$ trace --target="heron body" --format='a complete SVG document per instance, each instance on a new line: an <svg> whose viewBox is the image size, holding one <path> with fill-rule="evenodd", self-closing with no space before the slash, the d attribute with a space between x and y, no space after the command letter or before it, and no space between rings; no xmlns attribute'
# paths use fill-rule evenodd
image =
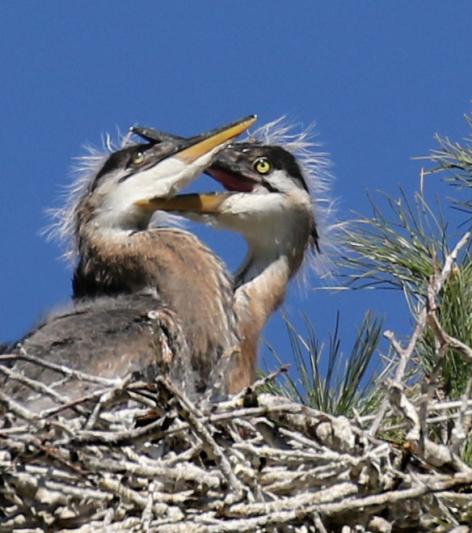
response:
<svg viewBox="0 0 472 533"><path fill-rule="evenodd" d="M248 244L248 253L236 275L235 286L235 306L242 339L240 361L235 365L230 381L232 392L251 383L255 378L260 337L267 320L284 301L289 281L300 268L307 254L318 246L318 232L311 194L299 163L293 154L281 146L253 142L235 143L223 152L207 172L233 192L221 204L213 216L215 225L241 232ZM238 179L244 183L242 192L237 190Z"/></svg>
<svg viewBox="0 0 472 533"><path fill-rule="evenodd" d="M303 135L278 144L280 137L273 142L264 134L257 138L257 134L246 142L234 142L221 152L206 172L222 184L230 192L207 195L181 195L168 199L156 199L153 204L156 208L176 212L185 216L240 233L244 236L248 246L247 256L235 275L235 307L241 339L240 355L228 379L230 392L236 392L254 381L256 372L258 347L262 330L270 316L283 302L290 279L297 273L305 259L315 251L319 251L319 218L323 219L324 209L315 193L324 191L323 182L315 180L323 174L324 162ZM314 187L309 185L309 178L315 179ZM155 132L156 139L160 132Z"/></svg>
<svg viewBox="0 0 472 533"><path fill-rule="evenodd" d="M191 395L196 393L195 375L188 364L191 354L178 319L172 311L152 294L136 294L102 297L80 300L69 308L53 314L21 340L21 350L12 350L18 354L33 356L34 360L21 360L12 368L14 372L48 385L66 401L81 398L103 387L103 383L68 376L57 366L112 380L136 373L149 380L158 373L165 373L183 390ZM52 396L34 393L23 382L9 379L3 390L38 411L53 407L57 404ZM52 363L53 367L43 366L40 362Z"/></svg>
<svg viewBox="0 0 472 533"><path fill-rule="evenodd" d="M241 363L235 365L234 374L231 381L236 389L246 386L254 380L257 367L257 357L262 330L273 312L278 309L285 299L287 288L290 280L300 268L310 241L310 236L313 219L310 215L311 207L302 205L305 203L303 198L297 198L295 193L294 197L286 199L289 204L293 202L291 209L284 210L281 206L279 223L285 228L280 228L273 237L272 246L260 246L258 238L262 237L262 231L257 236L257 231L246 236L249 246L248 255L236 277L235 304L241 335ZM266 235L270 235L273 226L267 229Z"/></svg>
<svg viewBox="0 0 472 533"><path fill-rule="evenodd" d="M52 317L24 338L20 349L31 355L59 364L68 364L85 372L121 378L133 369L143 369L153 364L176 379L189 394L203 392L212 385L210 375L219 367L221 362L239 343L234 309L232 285L224 266L213 253L189 232L173 228L147 228L154 210L145 204L152 198L171 196L207 167L229 140L244 131L255 119L251 117L224 128L193 138L186 143L143 143L126 146L112 153L74 195L61 214L59 230L61 234L72 238L78 259L73 282L74 305L71 310ZM21 362L15 368L48 384L55 378L48 369L32 369L31 363ZM17 397L22 396L22 388L9 383L8 388ZM74 397L82 392L79 387L74 393Z"/></svg>
<svg viewBox="0 0 472 533"><path fill-rule="evenodd" d="M105 295L146 292L157 295L177 315L184 336L191 347L192 363L195 368L199 368L203 380L207 380L213 363L231 346L237 346L237 324L234 311L232 283L223 264L205 245L189 232L171 228L161 228L125 234L99 236L95 233L82 240L79 263L74 276L74 298L79 299Z"/></svg>

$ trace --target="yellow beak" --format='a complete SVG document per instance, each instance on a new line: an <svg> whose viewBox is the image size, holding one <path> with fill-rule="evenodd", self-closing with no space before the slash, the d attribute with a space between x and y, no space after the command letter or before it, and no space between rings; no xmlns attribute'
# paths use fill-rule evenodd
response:
<svg viewBox="0 0 472 533"><path fill-rule="evenodd" d="M254 124L257 118L254 114L245 119L219 129L215 132L211 133L194 144L182 150L175 155L176 158L188 164L189 164L208 152L243 133L247 129Z"/></svg>
<svg viewBox="0 0 472 533"><path fill-rule="evenodd" d="M211 194L184 194L169 198L157 198L140 202L136 202L138 206L146 208L153 211L160 210L178 213L188 213L211 214L218 213L218 210L223 201L228 198L229 193Z"/></svg>
<svg viewBox="0 0 472 533"><path fill-rule="evenodd" d="M223 148L226 143L239 135L252 125L258 119L254 114L239 121L213 131L205 135L202 135L189 141L189 145L171 156L190 166L195 161L206 154L219 147ZM145 199L136 201L135 205L149 212L160 210L179 212L214 213L225 198L226 194L214 195L208 195L189 194L167 199L158 197L153 199Z"/></svg>

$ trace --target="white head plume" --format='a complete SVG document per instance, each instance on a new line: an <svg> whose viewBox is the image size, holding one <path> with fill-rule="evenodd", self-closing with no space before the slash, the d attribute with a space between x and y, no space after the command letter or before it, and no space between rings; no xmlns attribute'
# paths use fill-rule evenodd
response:
<svg viewBox="0 0 472 533"><path fill-rule="evenodd" d="M110 154L118 150L137 144L131 140L132 133L128 132L124 135L117 131L115 142L109 134L102 135L102 146L101 150L88 144L84 146L85 154L76 158L71 173L72 177L71 182L62 189L62 207L49 209L47 213L52 221L42 232L48 240L56 240L63 244L65 248L63 256L66 260L73 262L78 252L76 239L77 229L77 211L81 200L87 193L97 174L103 166ZM152 226L183 225L183 218L167 213L160 212L152 218Z"/></svg>

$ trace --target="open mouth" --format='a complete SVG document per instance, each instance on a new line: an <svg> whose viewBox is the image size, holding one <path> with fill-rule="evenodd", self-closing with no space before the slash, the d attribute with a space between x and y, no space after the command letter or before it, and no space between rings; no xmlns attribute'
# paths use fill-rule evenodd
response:
<svg viewBox="0 0 472 533"><path fill-rule="evenodd" d="M159 210L187 214L191 213L205 215L213 215L218 213L221 205L228 197L233 192L250 193L254 188L257 183L253 180L233 171L222 165L213 165L204 172L223 186L227 192L189 193L178 194L170 198L156 198L139 202L138 205L149 208L154 211Z"/></svg>
<svg viewBox="0 0 472 533"><path fill-rule="evenodd" d="M248 193L253 191L255 184L254 180L233 172L229 169L214 165L204 172L221 184L226 190L234 192L243 192Z"/></svg>

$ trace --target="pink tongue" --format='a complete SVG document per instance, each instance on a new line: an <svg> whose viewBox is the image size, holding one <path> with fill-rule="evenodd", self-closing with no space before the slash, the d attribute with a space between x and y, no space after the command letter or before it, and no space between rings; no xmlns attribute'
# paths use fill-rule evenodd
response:
<svg viewBox="0 0 472 533"><path fill-rule="evenodd" d="M226 189L230 191L245 192L251 192L253 189L253 183L243 181L231 174L219 169L211 169L206 172L217 181L223 185Z"/></svg>

